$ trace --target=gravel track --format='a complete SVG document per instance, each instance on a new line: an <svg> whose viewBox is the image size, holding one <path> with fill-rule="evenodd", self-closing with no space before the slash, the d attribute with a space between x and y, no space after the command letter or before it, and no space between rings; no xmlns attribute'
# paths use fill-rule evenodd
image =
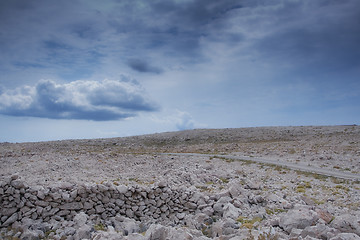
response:
<svg viewBox="0 0 360 240"><path fill-rule="evenodd" d="M195 157L196 156L217 157L234 160L241 161L250 161L258 163L275 165L285 167L290 169L303 171L333 177L352 180L360 180L360 175L351 173L338 171L329 169L324 169L312 166L304 165L300 163L293 163L289 162L277 161L269 159L242 156L226 155L218 155L220 156L210 154L188 153L166 153L167 155L186 156L191 156Z"/></svg>

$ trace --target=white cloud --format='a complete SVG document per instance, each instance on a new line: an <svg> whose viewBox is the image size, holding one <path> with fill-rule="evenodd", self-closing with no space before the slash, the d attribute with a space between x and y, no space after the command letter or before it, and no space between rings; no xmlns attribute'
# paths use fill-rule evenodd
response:
<svg viewBox="0 0 360 240"><path fill-rule="evenodd" d="M34 86L25 86L12 90L4 90L0 95L0 114L15 116L23 116L40 117L58 119L76 119L95 120L100 121L121 119L131 117L142 111L154 111L158 108L156 104L149 100L143 88L135 81L123 78L122 81L105 79L101 82L80 80L63 84L59 84L51 80L44 80L40 81Z"/></svg>
<svg viewBox="0 0 360 240"><path fill-rule="evenodd" d="M150 120L155 123L160 125L167 126L168 129L180 130L195 129L193 128L205 127L205 125L200 123L196 122L191 114L185 111L176 110L174 111L166 111L162 116L158 115L153 115Z"/></svg>
<svg viewBox="0 0 360 240"><path fill-rule="evenodd" d="M178 111L177 117L176 126L178 130L182 130L193 129L195 125L195 123L192 116L189 113L185 112Z"/></svg>

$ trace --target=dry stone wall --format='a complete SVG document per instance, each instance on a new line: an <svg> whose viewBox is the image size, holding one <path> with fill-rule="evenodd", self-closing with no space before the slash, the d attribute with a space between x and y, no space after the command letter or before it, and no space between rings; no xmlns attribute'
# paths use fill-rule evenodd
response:
<svg viewBox="0 0 360 240"><path fill-rule="evenodd" d="M74 185L67 183L60 183L54 186L44 187L39 186L35 187L26 185L24 181L18 179L18 176L13 176L7 180L0 180L0 219L2 227L9 226L16 221L21 221L22 218L30 218L34 220L41 220L45 222L51 219L57 220L62 218L70 220L80 212L84 212L92 218L97 218L106 219L120 214L127 217L137 220L152 220L159 222L169 220L176 223L181 223L185 216L195 212L200 207L204 208L208 199L204 196L198 193L182 188L173 189L160 182L155 186L143 187L145 186L135 186L115 185L111 183L95 184Z"/></svg>

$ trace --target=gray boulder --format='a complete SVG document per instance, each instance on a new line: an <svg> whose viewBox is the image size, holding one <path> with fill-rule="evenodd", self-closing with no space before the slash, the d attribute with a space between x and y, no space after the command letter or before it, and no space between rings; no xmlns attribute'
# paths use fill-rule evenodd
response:
<svg viewBox="0 0 360 240"><path fill-rule="evenodd" d="M230 203L228 203L224 206L223 211L224 209L223 216L225 218L237 219L241 213L241 210L237 208L232 204Z"/></svg>
<svg viewBox="0 0 360 240"><path fill-rule="evenodd" d="M146 239L151 240L161 240L166 239L167 235L167 228L159 224L152 224L146 232L145 237Z"/></svg>
<svg viewBox="0 0 360 240"><path fill-rule="evenodd" d="M75 240L90 239L91 235L91 230L93 229L89 226L87 225L83 225L77 229L75 234L74 237Z"/></svg>
<svg viewBox="0 0 360 240"><path fill-rule="evenodd" d="M286 232L290 233L293 228L303 229L309 226L311 226L315 224L319 218L316 212L310 209L303 207L299 207L301 208L293 209L291 210L282 216L281 217L279 222L279 226L285 230Z"/></svg>
<svg viewBox="0 0 360 240"><path fill-rule="evenodd" d="M304 238L307 236L308 236L320 239L329 239L339 234L339 231L333 228L331 228L323 224L319 224L315 226L309 226L302 230L300 236Z"/></svg>
<svg viewBox="0 0 360 240"><path fill-rule="evenodd" d="M347 233L354 233L358 235L360 235L360 216L355 216L348 214L345 214L338 216L332 221L330 225L334 228L337 229L342 232Z"/></svg>

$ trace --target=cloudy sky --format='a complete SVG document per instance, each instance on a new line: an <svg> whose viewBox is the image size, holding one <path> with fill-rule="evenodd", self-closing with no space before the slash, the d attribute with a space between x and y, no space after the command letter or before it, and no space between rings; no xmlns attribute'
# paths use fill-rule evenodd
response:
<svg viewBox="0 0 360 240"><path fill-rule="evenodd" d="M0 0L0 141L16 142L53 140L75 138L91 138L125 136L197 128L216 128L262 126L360 124L360 0L123 0L72 0L66 1L44 0L31 1L21 0Z"/></svg>

